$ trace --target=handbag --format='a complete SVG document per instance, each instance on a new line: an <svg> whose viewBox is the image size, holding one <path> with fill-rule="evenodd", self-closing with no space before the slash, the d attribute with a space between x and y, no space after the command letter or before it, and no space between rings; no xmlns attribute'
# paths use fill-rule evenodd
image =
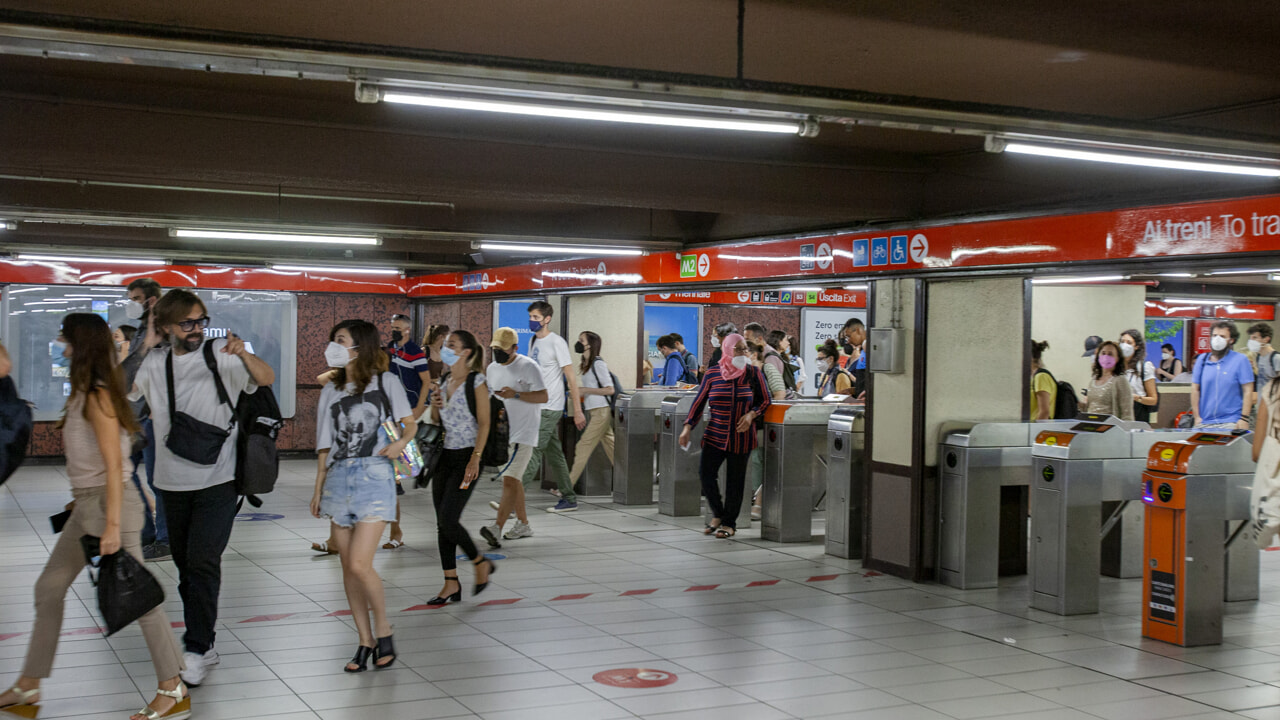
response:
<svg viewBox="0 0 1280 720"><path fill-rule="evenodd" d="M401 454L392 460L397 481L404 481L416 477L421 473L423 466L423 459L415 436L405 447ZM381 374L378 378L379 391L384 410L389 418L381 424L381 429L388 444L392 444L401 440L401 433L398 421L392 415L392 410L384 389Z"/></svg>
<svg viewBox="0 0 1280 720"><path fill-rule="evenodd" d="M444 432L442 427L434 424L424 423L419 426L415 439L423 460L421 472L415 478L415 488L427 488L444 452Z"/></svg>
<svg viewBox="0 0 1280 720"><path fill-rule="evenodd" d="M177 456L198 465L209 466L216 464L235 424L235 414L220 378L215 370L214 377L220 402L227 404L232 410L232 420L226 429L201 421L187 414L176 411L173 366L173 353L171 348L166 357L166 378L170 424L169 432L165 438L165 446ZM211 346L206 343L206 352L212 351Z"/></svg>
<svg viewBox="0 0 1280 720"><path fill-rule="evenodd" d="M108 637L134 622L164 602L164 592L157 580L138 560L122 549L110 555L100 556L99 537L85 535L79 538L90 568L90 579L97 589L98 606L107 627ZM99 571L95 576L94 567Z"/></svg>

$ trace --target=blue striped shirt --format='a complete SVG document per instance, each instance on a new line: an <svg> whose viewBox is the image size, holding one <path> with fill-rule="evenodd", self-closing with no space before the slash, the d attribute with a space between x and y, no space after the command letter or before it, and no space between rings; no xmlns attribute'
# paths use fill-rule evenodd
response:
<svg viewBox="0 0 1280 720"><path fill-rule="evenodd" d="M756 430L754 426L743 432L736 431L738 421L748 412L755 412L757 418L762 416L770 401L766 382L761 369L749 366L745 373L734 380L723 380L719 365L712 365L707 372L685 422L689 427L695 427L702 416L704 408L709 404L710 419L703 436L702 447L710 446L731 453L747 453L756 448ZM758 397L760 404L755 406Z"/></svg>

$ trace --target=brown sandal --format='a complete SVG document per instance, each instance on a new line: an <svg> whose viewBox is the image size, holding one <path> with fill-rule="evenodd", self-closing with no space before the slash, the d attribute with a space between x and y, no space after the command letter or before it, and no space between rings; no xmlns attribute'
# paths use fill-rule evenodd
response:
<svg viewBox="0 0 1280 720"><path fill-rule="evenodd" d="M330 555L335 555L339 554L337 549L329 546L328 540L317 543L313 542L310 547L314 552Z"/></svg>

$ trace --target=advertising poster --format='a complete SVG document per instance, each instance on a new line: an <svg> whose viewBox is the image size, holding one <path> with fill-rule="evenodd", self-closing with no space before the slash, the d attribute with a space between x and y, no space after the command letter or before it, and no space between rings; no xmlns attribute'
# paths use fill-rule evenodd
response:
<svg viewBox="0 0 1280 720"><path fill-rule="evenodd" d="M818 387L817 348L827 340L835 338L849 319L855 317L866 323L866 311L861 309L834 309L804 308L801 312L801 332L800 341L806 374L802 395L809 396L816 396Z"/></svg>
<svg viewBox="0 0 1280 720"><path fill-rule="evenodd" d="M1173 345L1175 357L1185 360L1187 356L1187 349L1186 324L1184 320L1178 319L1162 319L1148 318L1145 322L1144 338L1147 345L1146 351L1147 359L1159 366L1161 357L1161 346L1168 344Z"/></svg>
<svg viewBox="0 0 1280 720"><path fill-rule="evenodd" d="M540 298L529 298L527 299L494 301L494 330L500 327L509 327L515 330L518 337L520 354L529 355L533 334L529 327L529 318L527 309L529 304ZM553 318L553 330L555 321Z"/></svg>
<svg viewBox="0 0 1280 720"><path fill-rule="evenodd" d="M645 305L644 326L646 356L654 369L654 377L650 380L655 383L661 383L664 358L657 348L656 342L661 336L674 332L681 335L687 348L701 348L701 330L702 310L701 306L683 305Z"/></svg>

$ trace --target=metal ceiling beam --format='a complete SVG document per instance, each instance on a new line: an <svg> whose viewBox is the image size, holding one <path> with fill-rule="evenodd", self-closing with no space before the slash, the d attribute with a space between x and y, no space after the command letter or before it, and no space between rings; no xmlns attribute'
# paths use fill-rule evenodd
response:
<svg viewBox="0 0 1280 720"><path fill-rule="evenodd" d="M839 89L603 67L592 67L450 53L450 62L431 58L444 54L393 48L313 42L313 49L290 47L275 39L237 35L240 42L108 33L70 28L0 23L0 54L28 56L336 82L369 82L411 87L444 84L500 89L569 93L746 108L812 115L826 122L919 131L974 135L1015 132L1085 140L1145 144L1180 149L1239 153L1280 157L1280 142L1263 137L1173 131L1164 126L993 105L885 95Z"/></svg>

